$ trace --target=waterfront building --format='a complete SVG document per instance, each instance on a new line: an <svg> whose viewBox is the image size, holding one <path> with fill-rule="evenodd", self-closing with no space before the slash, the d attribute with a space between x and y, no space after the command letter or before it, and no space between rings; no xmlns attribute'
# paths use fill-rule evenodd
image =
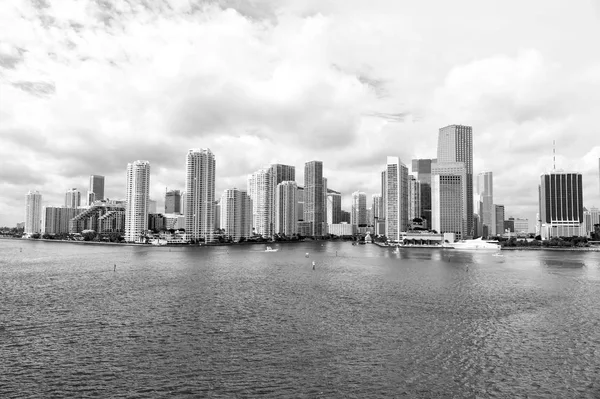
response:
<svg viewBox="0 0 600 399"><path fill-rule="evenodd" d="M42 229L44 233L53 235L58 234L69 234L69 226L70 220L71 220L84 210L80 208L60 207L46 206L42 214L43 218L42 224L43 228Z"/></svg>
<svg viewBox="0 0 600 399"><path fill-rule="evenodd" d="M599 209L593 206L590 210L584 210L584 230L586 235L588 236L595 231L594 225L599 224L600 220Z"/></svg>
<svg viewBox="0 0 600 399"><path fill-rule="evenodd" d="M504 229L505 211L504 206L495 204L493 206L494 210L492 214L492 220L493 230L496 236L502 236L505 231Z"/></svg>
<svg viewBox="0 0 600 399"><path fill-rule="evenodd" d="M79 208L81 205L81 193L76 189L78 188L72 188L65 193L65 207L72 208Z"/></svg>
<svg viewBox="0 0 600 399"><path fill-rule="evenodd" d="M467 237L467 224L468 218L465 198L467 197L466 188L466 170L464 162L433 163L431 173L432 223L432 229L441 234L446 233L452 233L458 239L463 239ZM468 201L472 204L472 200Z"/></svg>
<svg viewBox="0 0 600 399"><path fill-rule="evenodd" d="M426 225L430 226L431 224L431 168L432 162L436 162L436 159L412 159L412 172L416 174L416 179L420 184L421 194L420 192L421 204L421 211L419 217L423 218L427 221Z"/></svg>
<svg viewBox="0 0 600 399"><path fill-rule="evenodd" d="M157 233L166 229L166 219L164 215L160 213L149 213L148 216L148 230Z"/></svg>
<svg viewBox="0 0 600 399"><path fill-rule="evenodd" d="M303 221L304 215L304 188L299 186L298 185L297 194L297 220L299 221Z"/></svg>
<svg viewBox="0 0 600 399"><path fill-rule="evenodd" d="M246 191L235 188L224 190L220 200L221 222L225 236L229 236L233 242L238 242L243 239L246 239L252 236L252 200Z"/></svg>
<svg viewBox="0 0 600 399"><path fill-rule="evenodd" d="M366 193L357 191L352 193L351 212L351 224L352 224L358 227L367 225Z"/></svg>
<svg viewBox="0 0 600 399"><path fill-rule="evenodd" d="M409 201L408 199L409 212L408 219L410 224L415 218L422 218L421 205L422 205L421 198L421 184L413 175L409 175L408 193Z"/></svg>
<svg viewBox="0 0 600 399"><path fill-rule="evenodd" d="M91 175L89 182L89 188L88 193L93 193L93 200L91 203L88 200L88 205L92 205L93 201L99 200L105 200L105 177L100 175ZM88 197L89 199L89 194Z"/></svg>
<svg viewBox="0 0 600 399"><path fill-rule="evenodd" d="M480 172L477 176L477 186L476 190L478 199L479 206L476 213L479 213L482 229L481 235L484 236L490 235L494 236L498 233L496 224L492 222L494 209L493 194L493 172Z"/></svg>
<svg viewBox="0 0 600 399"><path fill-rule="evenodd" d="M296 211L297 197L297 185L295 181L283 181L276 186L275 205L275 213L276 217L275 222L275 233L280 234L284 234L289 237L297 232L297 216Z"/></svg>
<svg viewBox="0 0 600 399"><path fill-rule="evenodd" d="M554 237L568 236L566 237L585 235L582 231L583 217L583 193L582 174L574 172L555 171L541 175L539 189L539 202L541 229L541 233L542 239L548 239Z"/></svg>
<svg viewBox="0 0 600 399"><path fill-rule="evenodd" d="M466 229L463 234L463 238L472 238L473 234L473 154L472 127L461 125L451 125L439 129L437 164L461 162L459 163L464 163L466 177L464 180L466 194L462 199L463 203L462 205L466 210Z"/></svg>
<svg viewBox="0 0 600 399"><path fill-rule="evenodd" d="M307 237L311 235L313 231L312 224L312 222L302 221L298 221L297 224L297 229L298 233L297 234L302 237Z"/></svg>
<svg viewBox="0 0 600 399"><path fill-rule="evenodd" d="M386 193L385 198L386 222L385 233L389 241L395 242L399 242L400 232L408 230L408 168L400 161L399 157L388 156L385 175L386 179L385 183Z"/></svg>
<svg viewBox="0 0 600 399"><path fill-rule="evenodd" d="M350 212L342 210L341 209L340 214L341 216L340 223L346 223L350 224L351 220Z"/></svg>
<svg viewBox="0 0 600 399"><path fill-rule="evenodd" d="M321 237L324 235L323 228L326 221L324 218L324 212L325 206L324 202L323 175L323 163L320 161L311 161L305 163L304 183L304 210L303 221L311 223L311 237Z"/></svg>
<svg viewBox="0 0 600 399"><path fill-rule="evenodd" d="M165 196L165 214L182 214L181 203L181 190L169 190L171 191L166 191Z"/></svg>
<svg viewBox="0 0 600 399"><path fill-rule="evenodd" d="M184 215L176 214L163 214L164 218L165 228L167 230L174 230L185 229L186 224L185 223L185 217ZM219 218L220 220L220 215Z"/></svg>
<svg viewBox="0 0 600 399"><path fill-rule="evenodd" d="M265 237L270 236L271 218L272 213L271 204L272 200L270 168L262 168L248 176L247 183L247 192L252 201L252 225L255 233Z"/></svg>
<svg viewBox="0 0 600 399"><path fill-rule="evenodd" d="M295 181L295 166L282 164L277 164L275 163L270 165L269 169L270 183L270 189L271 197L269 202L270 206L271 214L269 218L270 223L269 230L269 234L275 233L275 222L277 219L275 203L276 201L275 195L277 185L285 181Z"/></svg>
<svg viewBox="0 0 600 399"><path fill-rule="evenodd" d="M529 222L527 218L510 218L508 219L513 221L514 228L514 232L519 236L525 236L530 233L529 224Z"/></svg>
<svg viewBox="0 0 600 399"><path fill-rule="evenodd" d="M24 234L30 234L41 233L42 205L42 195L37 191L30 191L26 194Z"/></svg>
<svg viewBox="0 0 600 399"><path fill-rule="evenodd" d="M383 198L381 194L373 194L372 197L372 207L371 205L372 213L372 219L373 217L372 223L375 227L378 221L383 221L384 219L383 214L384 216Z"/></svg>
<svg viewBox="0 0 600 399"><path fill-rule="evenodd" d="M215 232L221 229L221 215L220 198L215 201L214 206L214 225L213 225Z"/></svg>
<svg viewBox="0 0 600 399"><path fill-rule="evenodd" d="M141 242L148 229L149 197L150 177L150 162L138 160L128 164L127 169L126 203L125 216L125 241L130 242Z"/></svg>
<svg viewBox="0 0 600 399"><path fill-rule="evenodd" d="M327 223L327 197L328 191L327 178L323 178L322 180L323 190L322 207L323 211L322 222L322 234L324 237L324 235L328 234Z"/></svg>
<svg viewBox="0 0 600 399"><path fill-rule="evenodd" d="M327 196L327 221L328 225L332 224L336 224L341 222L341 193L329 192Z"/></svg>
<svg viewBox="0 0 600 399"><path fill-rule="evenodd" d="M386 170L381 171L381 181L382 211L379 221L384 223L384 227L385 225L385 221L387 212L386 205L386 181L387 177L386 174ZM385 226L380 232L380 234L384 235L385 233Z"/></svg>
<svg viewBox="0 0 600 399"><path fill-rule="evenodd" d="M113 201L109 202L103 201L96 201L93 205L79 211L73 218L69 220L69 233L73 234L82 232L85 230L92 230L99 234L116 233L125 234L126 218L126 212L127 206L123 202ZM139 229L140 232L138 236L133 238L132 241L140 240L140 236L146 233L146 229Z"/></svg>
<svg viewBox="0 0 600 399"><path fill-rule="evenodd" d="M186 161L186 183L184 212L186 224L186 236L193 241L198 241L213 242L214 225L215 177L215 157L210 149L190 149L187 154Z"/></svg>
<svg viewBox="0 0 600 399"><path fill-rule="evenodd" d="M359 229L357 225L352 224L343 222L345 223L341 223L331 224L328 226L329 230L329 234L340 237L345 236L352 236L358 233Z"/></svg>

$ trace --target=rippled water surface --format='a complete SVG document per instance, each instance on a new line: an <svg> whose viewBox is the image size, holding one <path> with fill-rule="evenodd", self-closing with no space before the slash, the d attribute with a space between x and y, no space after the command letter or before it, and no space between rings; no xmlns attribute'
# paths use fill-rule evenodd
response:
<svg viewBox="0 0 600 399"><path fill-rule="evenodd" d="M264 253L264 246L197 248L153 248L0 240L0 397L269 397L408 397L412 398L453 397L600 397L600 253L503 251L503 255L406 248L400 255L374 245L356 246L341 242L281 244L277 253Z"/></svg>

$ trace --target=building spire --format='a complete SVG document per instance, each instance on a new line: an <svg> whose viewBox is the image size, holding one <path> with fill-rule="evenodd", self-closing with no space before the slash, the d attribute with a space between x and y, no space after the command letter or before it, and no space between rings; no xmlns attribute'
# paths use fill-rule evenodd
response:
<svg viewBox="0 0 600 399"><path fill-rule="evenodd" d="M553 140L553 171L556 171L555 152L556 154L555 147L555 140Z"/></svg>

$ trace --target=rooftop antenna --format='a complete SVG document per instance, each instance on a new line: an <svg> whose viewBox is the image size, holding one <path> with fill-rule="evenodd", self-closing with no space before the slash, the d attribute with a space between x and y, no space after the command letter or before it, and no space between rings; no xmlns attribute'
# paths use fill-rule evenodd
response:
<svg viewBox="0 0 600 399"><path fill-rule="evenodd" d="M555 140L553 140L553 171L556 171L555 154Z"/></svg>

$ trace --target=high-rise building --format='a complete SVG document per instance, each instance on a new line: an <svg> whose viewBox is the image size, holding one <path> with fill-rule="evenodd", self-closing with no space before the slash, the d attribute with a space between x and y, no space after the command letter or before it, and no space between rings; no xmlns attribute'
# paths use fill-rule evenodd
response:
<svg viewBox="0 0 600 399"><path fill-rule="evenodd" d="M186 161L186 184L184 213L185 211L186 235L189 240L197 241L202 239L210 243L213 239L214 210L215 190L215 157L210 149L190 149L187 154Z"/></svg>
<svg viewBox="0 0 600 399"><path fill-rule="evenodd" d="M420 195L421 199L421 214L418 216L426 219L428 225L431 225L431 166L432 162L436 162L436 160L428 159L412 159L412 172L417 174L416 179L420 183L421 193Z"/></svg>
<svg viewBox="0 0 600 399"><path fill-rule="evenodd" d="M105 184L105 177L98 175L91 175L90 180L88 193L92 192L94 195L93 196L94 200L104 200L105 198L104 188ZM89 202L89 194L88 195L88 205L91 205L92 203Z"/></svg>
<svg viewBox="0 0 600 399"><path fill-rule="evenodd" d="M463 238L468 238L473 236L473 150L472 127L460 125L451 125L439 129L438 144L438 151L437 164L461 162L465 165L466 178L465 182L466 188L466 195L463 199L463 205L466 209L467 223Z"/></svg>
<svg viewBox="0 0 600 399"><path fill-rule="evenodd" d="M304 178L305 182L304 187L304 214L303 218L305 222L311 223L310 232L309 236L316 237L322 237L324 234L323 229L323 225L326 220L324 218L324 205L323 201L324 197L323 182L323 165L321 161L311 161L305 163L305 169Z"/></svg>
<svg viewBox="0 0 600 399"><path fill-rule="evenodd" d="M262 168L248 176L247 183L247 192L251 199L253 208L252 213L252 224L255 233L266 237L271 235L272 200L273 200L271 181L270 167Z"/></svg>
<svg viewBox="0 0 600 399"><path fill-rule="evenodd" d="M157 202L156 200L148 199L148 212L154 214L158 213L157 212Z"/></svg>
<svg viewBox="0 0 600 399"><path fill-rule="evenodd" d="M489 234L496 236L497 232L496 225L492 221L494 209L493 194L493 172L480 172L477 176L477 191L478 205L477 213L480 214L480 219L482 228L481 235L486 236Z"/></svg>
<svg viewBox="0 0 600 399"><path fill-rule="evenodd" d="M275 222L275 232L278 234L284 234L287 236L291 236L297 232L297 215L296 211L297 199L297 185L295 181L283 181L276 186L275 195L275 213L276 217Z"/></svg>
<svg viewBox="0 0 600 399"><path fill-rule="evenodd" d="M182 214L181 205L181 194L180 190L170 190L165 193L165 214Z"/></svg>
<svg viewBox="0 0 600 399"><path fill-rule="evenodd" d="M541 229L541 233L542 239L547 239L553 237L570 236L578 236L582 235L583 212L583 195L582 174L574 172L555 171L541 175L541 182L539 186L539 202Z"/></svg>
<svg viewBox="0 0 600 399"><path fill-rule="evenodd" d="M82 209L62 207L52 207L48 206L44 208L42 215L42 229L44 233L51 234L69 234L69 221L82 212Z"/></svg>
<svg viewBox="0 0 600 399"><path fill-rule="evenodd" d="M322 235L324 235L328 234L327 225L327 199L328 191L327 178L323 178L322 180L323 190L323 197L322 201L323 213L322 231Z"/></svg>
<svg viewBox="0 0 600 399"><path fill-rule="evenodd" d="M388 156L385 175L386 179L385 183L386 191L385 200L386 218L385 233L389 241L400 242L400 232L408 230L408 168L402 163L398 157Z"/></svg>
<svg viewBox="0 0 600 399"><path fill-rule="evenodd" d="M231 189L226 189L223 193L220 200L221 222L221 227L224 231L225 236L230 236L234 242L249 238L252 234L252 201L245 191L235 188Z"/></svg>
<svg viewBox="0 0 600 399"><path fill-rule="evenodd" d="M352 193L351 214L351 224L356 226L363 227L367 225L367 208L366 193L357 191Z"/></svg>
<svg viewBox="0 0 600 399"><path fill-rule="evenodd" d="M467 212L465 200L467 196L466 189L466 172L464 162L444 163L432 163L432 182L431 186L432 210L432 229L440 233L454 233L456 239L464 239L467 235ZM467 201L472 204L472 200Z"/></svg>
<svg viewBox="0 0 600 399"><path fill-rule="evenodd" d="M30 234L41 233L42 207L42 195L37 191L29 191L26 195L25 217L24 234Z"/></svg>
<svg viewBox="0 0 600 399"><path fill-rule="evenodd" d="M327 221L328 225L331 224L337 224L341 223L341 193L333 193L329 192L327 198Z"/></svg>
<svg viewBox="0 0 600 399"><path fill-rule="evenodd" d="M410 175L409 178L408 193L409 199L408 203L409 207L409 214L408 218L410 223L416 218L422 218L421 205L422 205L421 196L422 192L421 187L421 183L414 176Z"/></svg>
<svg viewBox="0 0 600 399"><path fill-rule="evenodd" d="M275 213L275 201L276 203L275 194L276 188L279 183L286 181L295 181L295 167L291 165L279 164L270 164L270 185L271 191L270 207L271 211L270 222L270 229L269 234L273 234L275 232L275 221L277 217Z"/></svg>
<svg viewBox="0 0 600 399"><path fill-rule="evenodd" d="M494 204L493 207L494 210L493 215L492 223L494 227L493 230L495 233L495 235L503 235L505 228L504 230L505 213L505 209L503 205Z"/></svg>
<svg viewBox="0 0 600 399"><path fill-rule="evenodd" d="M340 223L346 223L350 224L351 219L350 214L350 212L342 210L341 209L340 215L341 213L341 218Z"/></svg>
<svg viewBox="0 0 600 399"><path fill-rule="evenodd" d="M138 160L128 164L127 169L126 203L125 218L125 241L130 242L140 242L148 229L149 198L150 176L150 162Z"/></svg>
<svg viewBox="0 0 600 399"><path fill-rule="evenodd" d="M383 198L381 194L373 194L372 197L372 205L371 209L372 209L373 224L374 226L376 221L379 221L384 219Z"/></svg>
<svg viewBox="0 0 600 399"><path fill-rule="evenodd" d="M302 187L298 187L297 192L297 220L300 221L304 221L304 188Z"/></svg>
<svg viewBox="0 0 600 399"><path fill-rule="evenodd" d="M67 191L65 194L65 207L72 208L79 208L81 205L81 193L76 189L78 188L71 188L73 189Z"/></svg>
<svg viewBox="0 0 600 399"><path fill-rule="evenodd" d="M221 213L220 198L215 201L214 208L214 230L216 231L221 229Z"/></svg>

